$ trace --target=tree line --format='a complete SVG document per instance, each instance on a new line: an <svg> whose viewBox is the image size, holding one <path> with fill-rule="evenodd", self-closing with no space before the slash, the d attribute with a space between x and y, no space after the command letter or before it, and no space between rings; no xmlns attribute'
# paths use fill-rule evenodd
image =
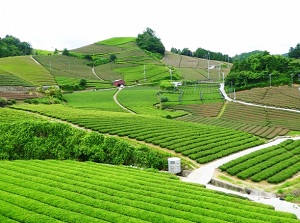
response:
<svg viewBox="0 0 300 223"><path fill-rule="evenodd" d="M264 52L251 55L245 59L241 60L237 60L233 62L233 65L229 73L226 78L226 85L230 86L234 86L236 90L243 89L247 89L255 87L262 87L272 85L289 85L293 82L299 82L298 76L300 73L300 64L294 60L290 58L285 57L281 55L271 55L269 52L265 51Z"/></svg>
<svg viewBox="0 0 300 223"><path fill-rule="evenodd" d="M15 56L28 55L32 54L32 48L30 43L26 42L22 42L17 38L13 36L9 35L7 35L3 38L0 37L0 58L4 57Z"/></svg>
<svg viewBox="0 0 300 223"><path fill-rule="evenodd" d="M213 60L230 62L231 64L232 60L232 58L228 56L230 55L219 53L221 52L215 52L211 51L201 48L197 48L196 51L192 52L189 48L178 49L173 47L171 48L171 52L181 55L184 55L192 57L203 58Z"/></svg>

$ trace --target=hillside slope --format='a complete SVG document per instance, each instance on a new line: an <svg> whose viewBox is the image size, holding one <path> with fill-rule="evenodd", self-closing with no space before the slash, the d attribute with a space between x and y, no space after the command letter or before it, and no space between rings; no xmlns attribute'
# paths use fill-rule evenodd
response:
<svg viewBox="0 0 300 223"><path fill-rule="evenodd" d="M5 74L5 82L0 81L0 85L13 85L8 82L12 82L18 86L35 86L48 85L52 85L56 84L56 82L51 74L47 70L30 58L30 56L18 56L14 57L0 58L0 74L4 76Z"/></svg>

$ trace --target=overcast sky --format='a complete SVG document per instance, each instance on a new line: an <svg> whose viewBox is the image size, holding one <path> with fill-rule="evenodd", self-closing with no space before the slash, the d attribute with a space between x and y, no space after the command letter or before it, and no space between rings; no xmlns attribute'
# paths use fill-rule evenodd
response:
<svg viewBox="0 0 300 223"><path fill-rule="evenodd" d="M186 48L195 51L198 47L232 56L245 52L256 50L266 50L273 54L280 54L287 53L290 47L294 47L300 42L299 13L299 0L146 0L25 0L7 0L0 3L0 38L8 34L30 43L35 48L52 50L65 48L72 49L113 37L124 37L128 36L135 37L148 27L154 30L168 51L173 47L181 49Z"/></svg>

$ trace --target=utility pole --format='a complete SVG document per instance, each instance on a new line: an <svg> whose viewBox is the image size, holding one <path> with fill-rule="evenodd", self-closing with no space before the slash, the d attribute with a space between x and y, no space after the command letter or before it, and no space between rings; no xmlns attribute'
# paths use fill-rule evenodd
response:
<svg viewBox="0 0 300 223"><path fill-rule="evenodd" d="M291 87L293 84L293 76L294 74L292 72L291 77Z"/></svg>
<svg viewBox="0 0 300 223"><path fill-rule="evenodd" d="M171 81L172 83L172 70L169 68L170 75Z"/></svg>
<svg viewBox="0 0 300 223"><path fill-rule="evenodd" d="M273 74L269 74L270 80L269 78L270 86L271 88L271 75Z"/></svg>
<svg viewBox="0 0 300 223"><path fill-rule="evenodd" d="M209 66L210 54L208 50L208 80L210 78L209 75Z"/></svg>
<svg viewBox="0 0 300 223"><path fill-rule="evenodd" d="M144 64L144 73L143 71L144 79L145 84L146 82L146 78L145 73L146 75L146 69Z"/></svg>
<svg viewBox="0 0 300 223"><path fill-rule="evenodd" d="M50 72L52 68L51 60L50 63Z"/></svg>
<svg viewBox="0 0 300 223"><path fill-rule="evenodd" d="M234 100L236 100L236 96L235 87L234 90Z"/></svg>
<svg viewBox="0 0 300 223"><path fill-rule="evenodd" d="M219 76L219 83L220 81L220 71L221 65L219 65L219 74L218 72Z"/></svg>

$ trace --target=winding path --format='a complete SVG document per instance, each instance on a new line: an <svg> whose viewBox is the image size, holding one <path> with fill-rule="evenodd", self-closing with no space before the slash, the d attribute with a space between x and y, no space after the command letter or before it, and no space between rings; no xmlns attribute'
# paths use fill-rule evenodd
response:
<svg viewBox="0 0 300 223"><path fill-rule="evenodd" d="M97 75L95 71L94 66L92 68L92 72L99 80L104 81L102 78Z"/></svg>
<svg viewBox="0 0 300 223"><path fill-rule="evenodd" d="M135 114L136 114L136 113L130 110L125 107L120 103L119 102L117 99L117 94L124 88L119 87L118 91L114 94L113 98L116 104L117 104L123 109L130 113Z"/></svg>
<svg viewBox="0 0 300 223"><path fill-rule="evenodd" d="M233 99L229 97L228 96L225 91L224 87L224 83L221 83L220 86L220 90L224 97L226 101L229 101L242 104L252 106L266 108L274 109L278 110L287 111L293 112L300 113L300 110L290 109L277 107L271 106L269 106L258 104L247 102L236 100Z"/></svg>
<svg viewBox="0 0 300 223"><path fill-rule="evenodd" d="M185 182L189 182L201 184L206 185L206 189L207 188L227 193L234 194L244 197L246 197L253 201L270 205L274 206L275 210L277 210L292 213L296 215L299 220L300 218L300 207L293 203L281 200L278 198L268 198L260 196L250 194L245 194L238 192L219 187L214 186L209 184L211 180L216 169L222 165L230 161L240 157L262 149L275 145L279 144L287 139L300 140L300 136L298 137L280 137L274 140L269 141L268 143L239 152L220 159L212 162L208 164L204 165L199 168L195 170L186 177L182 177L181 180ZM224 85L225 84L221 83L220 90L226 100L247 105L281 110L288 111L296 112L300 113L300 111L297 110L280 108L269 106L258 105L256 104L233 100L233 99L229 98L224 89Z"/></svg>

